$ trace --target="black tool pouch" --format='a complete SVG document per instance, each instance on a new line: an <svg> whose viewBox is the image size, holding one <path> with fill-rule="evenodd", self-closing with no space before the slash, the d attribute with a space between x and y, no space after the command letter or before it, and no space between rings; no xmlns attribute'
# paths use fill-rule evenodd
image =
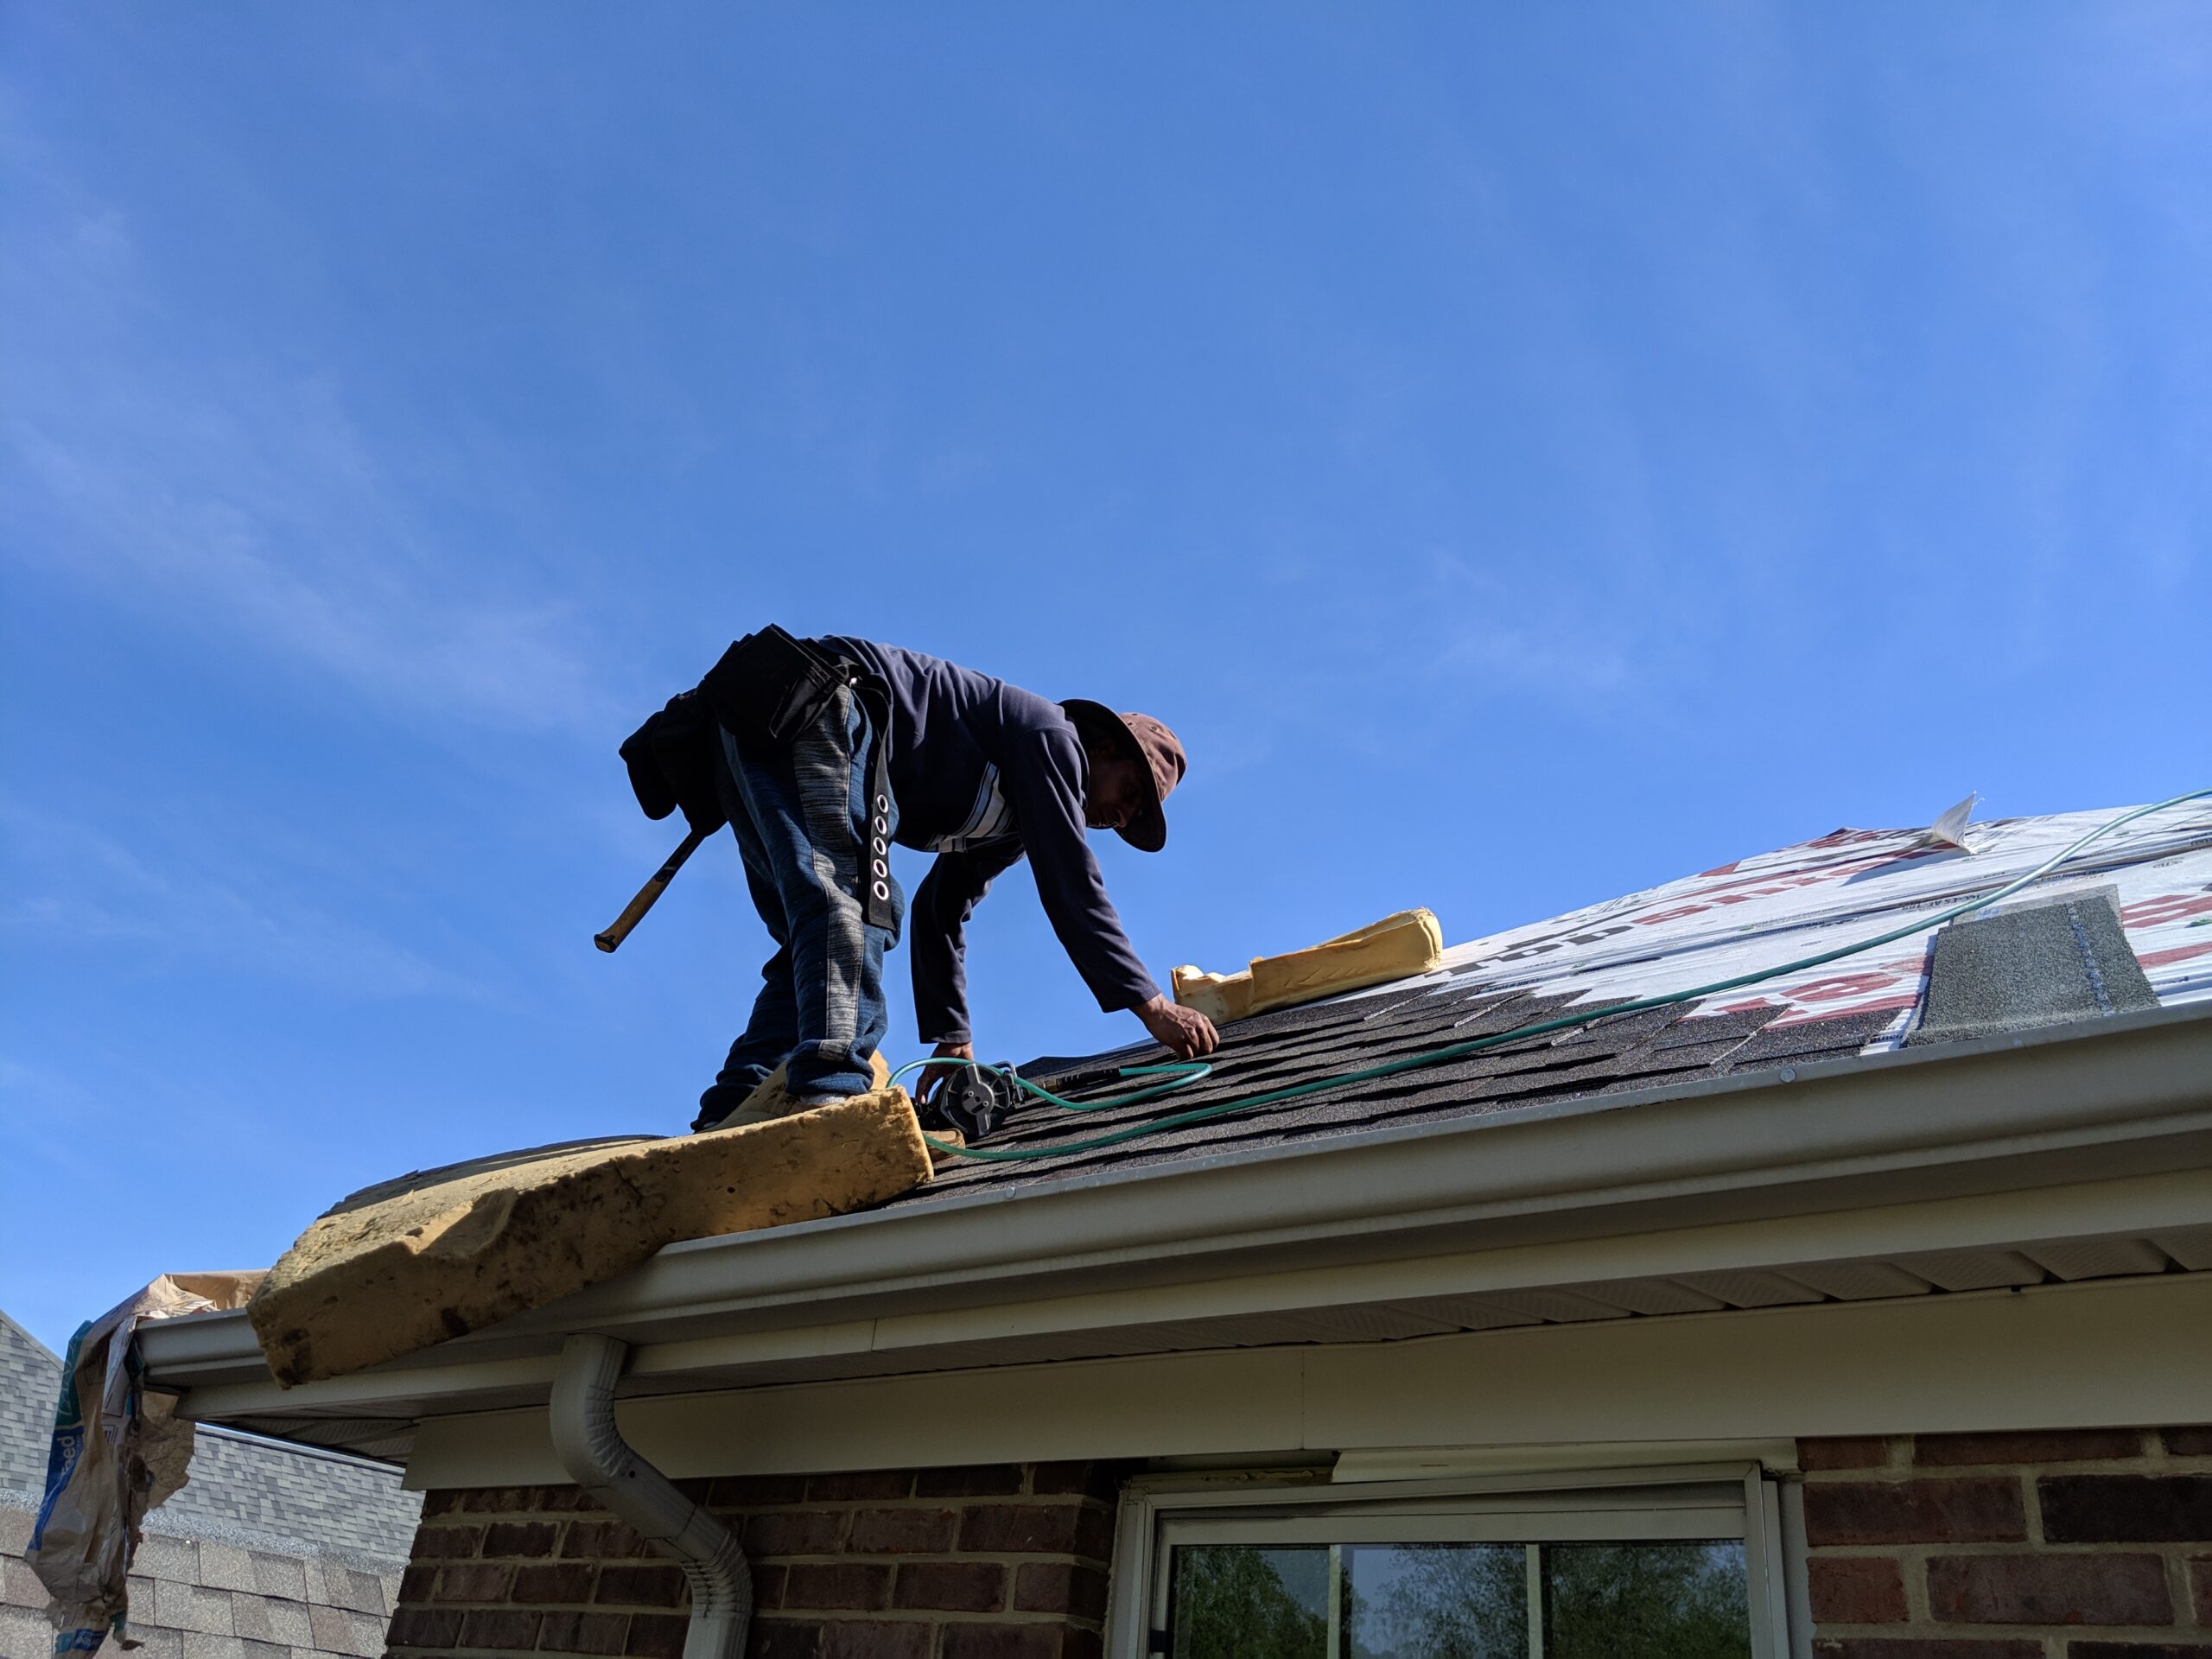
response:
<svg viewBox="0 0 2212 1659"><path fill-rule="evenodd" d="M721 733L712 715L695 692L684 692L673 698L622 743L619 750L640 807L650 819L659 820L681 806L690 827L708 835L725 823L714 772Z"/></svg>
<svg viewBox="0 0 2212 1659"><path fill-rule="evenodd" d="M785 744L818 716L838 689L850 683L848 667L772 624L734 643L702 682L699 690L717 720L742 741L762 747Z"/></svg>
<svg viewBox="0 0 2212 1659"><path fill-rule="evenodd" d="M875 735L870 779L868 823L859 873L860 896L868 925L888 929L894 922L888 859L890 711L887 689L852 662L826 654L772 624L734 643L702 682L698 690L721 724L744 743L758 747L785 746L821 715L840 689L849 688L870 711Z"/></svg>

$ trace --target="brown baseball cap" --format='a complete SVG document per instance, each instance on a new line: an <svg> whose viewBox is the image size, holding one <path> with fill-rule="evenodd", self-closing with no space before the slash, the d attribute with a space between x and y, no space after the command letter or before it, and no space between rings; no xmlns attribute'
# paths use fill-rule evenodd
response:
<svg viewBox="0 0 2212 1659"><path fill-rule="evenodd" d="M1068 699L1060 704L1081 734L1096 734L1137 764L1139 774L1151 782L1149 798L1136 817L1117 831L1127 842L1142 851L1157 852L1165 846L1167 829L1161 804L1187 772L1187 760L1183 745L1169 727L1147 714L1130 712L1117 714L1100 703L1083 699Z"/></svg>

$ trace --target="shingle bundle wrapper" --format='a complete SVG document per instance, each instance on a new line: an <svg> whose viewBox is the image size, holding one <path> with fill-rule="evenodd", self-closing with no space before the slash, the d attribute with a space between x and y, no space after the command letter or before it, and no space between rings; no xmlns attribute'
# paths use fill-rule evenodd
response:
<svg viewBox="0 0 2212 1659"><path fill-rule="evenodd" d="M458 1171L382 1197L375 1188L316 1220L281 1259L248 1306L249 1318L276 1382L285 1387L347 1374L536 1308L640 1264L668 1243L832 1217L894 1198L929 1179L931 1164L908 1096L893 1086L770 1122L687 1136L597 1146Z"/></svg>
<svg viewBox="0 0 2212 1659"><path fill-rule="evenodd" d="M1421 908L1402 912L1319 944L1281 955L1253 958L1245 970L1231 976L1207 973L1194 966L1176 967L1172 974L1175 1001L1224 1022L1427 972L1438 966L1443 948L1440 925L1432 912Z"/></svg>

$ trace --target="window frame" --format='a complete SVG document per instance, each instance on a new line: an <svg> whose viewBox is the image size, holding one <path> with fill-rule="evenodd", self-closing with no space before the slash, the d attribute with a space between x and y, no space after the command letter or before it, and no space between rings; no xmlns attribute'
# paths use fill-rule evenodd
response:
<svg viewBox="0 0 2212 1659"><path fill-rule="evenodd" d="M1105 1639L1108 1659L1149 1659L1166 1652L1167 1577L1173 1548L1191 1544L1357 1542L1392 1540L1545 1542L1740 1538L1744 1544L1751 1659L1802 1659L1809 1629L1801 1614L1795 1621L1780 1483L1758 1463L1726 1462L1335 1484L1323 1470L1141 1478L1126 1486L1120 1504Z"/></svg>

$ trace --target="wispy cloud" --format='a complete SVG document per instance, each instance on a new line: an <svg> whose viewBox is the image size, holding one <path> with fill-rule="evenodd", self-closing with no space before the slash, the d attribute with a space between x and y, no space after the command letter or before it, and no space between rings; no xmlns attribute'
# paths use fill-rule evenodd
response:
<svg viewBox="0 0 2212 1659"><path fill-rule="evenodd" d="M29 944L73 950L125 948L143 970L213 967L308 985L346 995L380 998L430 995L481 1000L488 994L477 982L289 891L282 861L261 859L231 836L194 845L166 841L158 867L124 842L92 825L0 802L0 829L18 895L0 905L0 932ZM228 855L209 850L213 843L230 847Z"/></svg>
<svg viewBox="0 0 2212 1659"><path fill-rule="evenodd" d="M486 575L481 550L454 548L430 529L350 412L346 389L333 371L276 365L252 346L182 361L168 352L129 222L37 166L16 167L7 346L10 414L0 431L0 481L10 502L0 527L0 556L230 649L243 647L303 665L379 706L516 730L606 723L584 620L570 604L542 598L522 570Z"/></svg>

